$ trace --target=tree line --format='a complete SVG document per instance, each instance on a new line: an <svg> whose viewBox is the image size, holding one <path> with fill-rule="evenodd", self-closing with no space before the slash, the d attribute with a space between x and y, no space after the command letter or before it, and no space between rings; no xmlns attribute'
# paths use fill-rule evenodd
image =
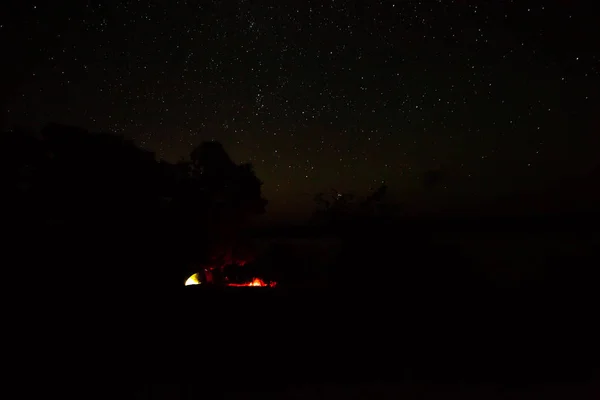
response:
<svg viewBox="0 0 600 400"><path fill-rule="evenodd" d="M53 275L72 280L77 276L93 276L92 281L115 285L114 278L125 285L174 287L179 285L192 266L231 258L231 250L239 233L253 216L263 214L267 203L260 192L262 184L249 163L235 164L219 142L203 142L192 150L188 159L175 163L158 160L154 153L139 148L132 141L116 135L90 132L80 128L58 124L49 124L37 132L14 130L3 132L0 139L3 152L1 171L4 190L2 211L5 229L10 233L14 252L20 255L17 262L41 275L43 280Z"/></svg>

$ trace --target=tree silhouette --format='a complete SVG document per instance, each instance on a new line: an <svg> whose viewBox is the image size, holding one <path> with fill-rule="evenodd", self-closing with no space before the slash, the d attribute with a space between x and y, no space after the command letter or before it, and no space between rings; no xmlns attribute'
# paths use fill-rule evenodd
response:
<svg viewBox="0 0 600 400"><path fill-rule="evenodd" d="M236 166L225 151L223 147L219 142L212 141L210 142L203 142L190 153L190 161L193 168L194 176L201 175L205 177L221 177L229 174L234 170Z"/></svg>
<svg viewBox="0 0 600 400"><path fill-rule="evenodd" d="M256 176L251 163L236 165L218 142L203 142L190 153L190 162L178 164L179 169L188 171L186 176L180 183L181 188L176 203L182 214L181 218L187 219L189 224L202 227L203 237L198 237L210 250L204 262L216 265L223 265L233 262L233 249L241 231L253 216L264 214L267 202L261 195L262 183Z"/></svg>
<svg viewBox="0 0 600 400"><path fill-rule="evenodd" d="M42 170L45 157L45 152L39 141L33 133L22 130L15 130L7 132L3 132L0 136L0 145L2 149L2 157L0 157L0 176L2 180L3 196L3 201L5 216L4 222L9 224L18 220L22 223L31 218L35 218L33 211L36 210L37 198L36 192L39 175L38 171ZM32 211L24 220L25 216L18 212L24 208Z"/></svg>
<svg viewBox="0 0 600 400"><path fill-rule="evenodd" d="M324 199L325 194L321 192L315 195L314 200L317 206L317 210L321 211L325 211L328 210L331 205L331 202L325 198Z"/></svg>
<svg viewBox="0 0 600 400"><path fill-rule="evenodd" d="M360 207L363 213L373 214L377 214L378 208L384 197L387 192L388 186L383 184L369 195L361 202Z"/></svg>
<svg viewBox="0 0 600 400"><path fill-rule="evenodd" d="M341 193L332 188L332 192L329 197L325 197L325 193L317 193L314 198L317 207L313 215L313 220L321 223L332 224L347 222L360 218L364 218L375 217L378 213L379 207L387 191L387 185L383 184L361 200L355 195L351 193Z"/></svg>
<svg viewBox="0 0 600 400"><path fill-rule="evenodd" d="M182 284L188 265L205 262L224 252L223 248L231 248L244 224L254 215L264 213L266 202L261 195L261 183L249 164L235 165L220 144L215 142L202 143L191 153L190 160L176 163L157 161L153 153L140 149L132 142L121 136L91 133L79 128L50 123L37 134L15 131L3 133L1 139L5 155L2 159L1 171L9 205L3 208L4 220L12 222L11 226L28 236L28 245L38 250L41 260L37 261L35 252L30 252L20 258L28 265L54 264L67 275L83 277L93 275L87 282L101 281L110 287L121 283L125 286L176 287Z"/></svg>

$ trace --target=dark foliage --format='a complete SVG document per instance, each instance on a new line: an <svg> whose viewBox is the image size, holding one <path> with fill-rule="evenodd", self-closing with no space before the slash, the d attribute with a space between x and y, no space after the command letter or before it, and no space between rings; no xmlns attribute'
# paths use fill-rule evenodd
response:
<svg viewBox="0 0 600 400"><path fill-rule="evenodd" d="M14 269L21 275L35 274L40 282L67 284L71 287L101 285L107 288L173 288L181 286L189 265L215 258L232 246L238 232L250 216L264 213L266 202L261 196L261 183L256 177L250 165L235 165L220 144L212 142L199 145L192 153L190 161L174 164L156 160L154 154L138 148L130 141L115 135L90 133L78 128L50 123L39 134L20 131L4 132L1 137L3 153L1 170L4 189L3 221L14 245L11 249L22 268Z"/></svg>

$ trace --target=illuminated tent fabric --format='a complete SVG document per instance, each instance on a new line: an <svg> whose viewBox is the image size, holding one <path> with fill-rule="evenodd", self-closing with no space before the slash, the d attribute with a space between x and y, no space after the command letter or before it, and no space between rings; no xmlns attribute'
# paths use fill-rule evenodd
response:
<svg viewBox="0 0 600 400"><path fill-rule="evenodd" d="M192 275L186 280L185 285L186 286L194 285L198 285L201 283L199 275L199 273L195 273Z"/></svg>

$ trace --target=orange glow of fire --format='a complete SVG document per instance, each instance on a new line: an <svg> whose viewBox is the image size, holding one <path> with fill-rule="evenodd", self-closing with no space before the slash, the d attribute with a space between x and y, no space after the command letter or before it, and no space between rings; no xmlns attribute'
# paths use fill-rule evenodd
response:
<svg viewBox="0 0 600 400"><path fill-rule="evenodd" d="M262 279L258 278L253 278L252 281L244 283L239 284L237 283L229 283L228 286L237 287L274 287L276 286L276 282L271 282L265 283Z"/></svg>

